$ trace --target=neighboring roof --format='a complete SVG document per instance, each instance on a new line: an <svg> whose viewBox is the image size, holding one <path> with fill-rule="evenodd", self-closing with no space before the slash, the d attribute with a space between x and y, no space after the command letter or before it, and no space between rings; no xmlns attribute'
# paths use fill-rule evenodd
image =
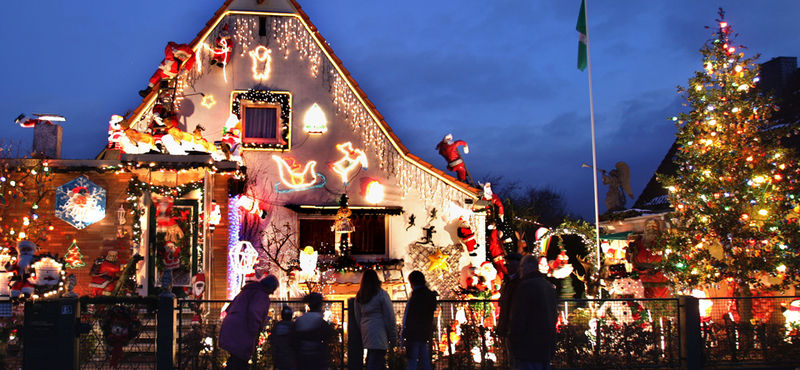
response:
<svg viewBox="0 0 800 370"><path fill-rule="evenodd" d="M670 210L671 206L667 198L668 194L667 189L663 187L657 179L657 174L665 175L669 176L677 173L678 165L674 163L674 159L677 152L678 146L677 141L673 143L654 174L637 199L633 206L634 209L643 209L655 212Z"/></svg>
<svg viewBox="0 0 800 370"><path fill-rule="evenodd" d="M331 62L340 70L343 77L353 89L355 93L375 119L382 131L389 139L396 149L406 160L450 184L476 197L482 190L460 181L447 173L436 168L431 164L414 155L404 146L366 95L355 81L325 40L320 34L307 15L295 0L288 0L295 9L296 13L312 34L318 44L330 58ZM195 51L200 44L226 15L230 11L236 11L229 8L237 0L226 0L225 2L206 25L189 44ZM158 92L155 88L131 114L132 121L137 120L148 106L156 99Z"/></svg>

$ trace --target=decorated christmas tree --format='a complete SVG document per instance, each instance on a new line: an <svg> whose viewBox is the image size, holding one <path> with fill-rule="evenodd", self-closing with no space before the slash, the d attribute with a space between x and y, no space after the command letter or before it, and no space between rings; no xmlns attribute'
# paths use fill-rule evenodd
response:
<svg viewBox="0 0 800 370"><path fill-rule="evenodd" d="M75 239L73 242L67 251L64 257L66 262L66 266L72 269L79 268L85 266L85 264L82 259L84 256L80 253L80 249Z"/></svg>
<svg viewBox="0 0 800 370"><path fill-rule="evenodd" d="M798 166L796 154L780 145L780 139L796 131L797 124L772 125L769 118L777 109L769 95L758 88L759 67L756 63L758 55L744 59L743 46L736 45L732 28L724 19L724 12L721 8L713 36L702 48L703 69L695 73L688 86L678 88L692 110L676 117L678 150L675 161L679 166L676 176L660 179L669 190L669 199L675 210L669 217L671 228L660 245L664 260L661 267L676 286L682 288L719 286L725 281L742 294L749 295L752 289L782 289L797 281L800 270L800 228L798 224Z"/></svg>

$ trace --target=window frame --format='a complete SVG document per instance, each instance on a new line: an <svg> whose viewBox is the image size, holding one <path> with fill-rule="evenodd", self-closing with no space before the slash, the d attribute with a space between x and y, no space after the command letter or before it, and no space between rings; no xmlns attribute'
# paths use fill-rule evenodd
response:
<svg viewBox="0 0 800 370"><path fill-rule="evenodd" d="M273 144L284 145L288 144L282 139L281 105L274 103L258 102L247 100L241 100L241 119L240 119L242 126L242 143L249 144ZM247 132L247 108L264 109L275 109L275 137L271 138L261 138L247 137L245 133Z"/></svg>
<svg viewBox="0 0 800 370"><path fill-rule="evenodd" d="M384 245L383 247L384 253L358 254L352 253L352 248L351 250L350 257L360 260L367 260L384 258L388 258L391 256L390 245L390 232L389 215L384 214L380 215L371 215L374 216L381 216L383 219L383 225ZM303 220L329 220L332 222L336 220L336 217L331 215L299 215L297 220L298 224L297 229L299 233L301 227L300 224ZM298 248L303 249L306 245L300 245L300 239L302 236L298 235ZM366 215L354 215L353 217L368 216ZM338 242L335 235L334 237L334 243ZM317 250L317 246L313 246Z"/></svg>

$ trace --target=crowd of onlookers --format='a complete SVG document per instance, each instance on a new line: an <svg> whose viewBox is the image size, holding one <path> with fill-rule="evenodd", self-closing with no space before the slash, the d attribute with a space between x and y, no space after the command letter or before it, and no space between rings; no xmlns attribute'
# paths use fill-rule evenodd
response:
<svg viewBox="0 0 800 370"><path fill-rule="evenodd" d="M366 270L363 274L353 307L355 320L349 329L360 333L363 348L367 352L365 366L367 370L386 370L387 352L396 346L403 346L409 370L431 370L431 343L438 293L428 288L424 274L419 271L412 271L407 278L412 290L405 309L399 334L390 296L382 287L375 270ZM508 273L504 276L500 292L499 313L496 331L507 354L509 368L521 370L548 369L555 354L557 314L557 298L554 286L539 272L536 256L512 253L505 257ZM328 343L334 339L334 331L323 317L323 295L311 292L303 298L309 310L293 321L294 311L286 305L281 308L281 320L274 323L269 337L275 369L320 370L328 368ZM227 364L228 370L247 369L258 342L259 334L269 319L270 296L278 287L278 279L273 275L268 275L259 281L246 284L227 308L220 332L219 345L230 354Z"/></svg>

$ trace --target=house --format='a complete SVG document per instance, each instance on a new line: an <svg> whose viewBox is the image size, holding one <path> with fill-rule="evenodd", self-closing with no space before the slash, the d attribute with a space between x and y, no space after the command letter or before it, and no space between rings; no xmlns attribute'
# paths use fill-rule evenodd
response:
<svg viewBox="0 0 800 370"><path fill-rule="evenodd" d="M361 268L381 267L393 293L403 291L403 275L415 269L425 271L433 285L446 295L457 285L461 267L480 264L485 258L469 256L456 235L459 216L468 220L482 246L485 213L472 211L480 191L423 161L406 149L295 0L227 0L189 44L168 43L164 60L146 88L140 92L145 100L127 117L117 119L110 129L111 150L103 155L137 162L151 159L156 166L200 153L207 163L232 165L243 173L242 181L232 180L227 194L218 185L207 189L204 205L216 202L223 219L206 240L203 256L193 256L192 267L202 262L211 299L231 298L251 271L276 273L285 283L279 294L292 297L316 286L335 298L354 295ZM307 256L318 256L319 273L300 269ZM144 202L152 209L158 209L160 195ZM258 257L253 266L248 261L254 250ZM153 215L143 228L153 229ZM199 212L208 218L209 209L200 207ZM143 243L161 243L151 238Z"/></svg>

